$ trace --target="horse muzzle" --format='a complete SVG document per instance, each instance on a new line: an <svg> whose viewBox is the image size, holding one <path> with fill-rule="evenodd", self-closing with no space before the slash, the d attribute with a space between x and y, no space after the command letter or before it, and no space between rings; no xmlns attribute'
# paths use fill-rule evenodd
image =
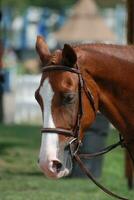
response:
<svg viewBox="0 0 134 200"><path fill-rule="evenodd" d="M47 161L39 160L39 166L44 174L45 174L46 177L54 179L62 178L63 177L69 175L72 169L72 161L70 159L66 161L64 162L66 163L62 163L60 160L56 159L53 159L49 160L45 160Z"/></svg>

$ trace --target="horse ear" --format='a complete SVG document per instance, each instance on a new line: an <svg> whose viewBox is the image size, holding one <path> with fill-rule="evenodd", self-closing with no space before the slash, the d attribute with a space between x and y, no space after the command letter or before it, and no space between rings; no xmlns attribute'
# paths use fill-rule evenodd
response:
<svg viewBox="0 0 134 200"><path fill-rule="evenodd" d="M48 62L50 58L51 54L47 45L43 37L41 36L37 36L36 45L36 50L42 62L42 64L46 65Z"/></svg>
<svg viewBox="0 0 134 200"><path fill-rule="evenodd" d="M77 56L74 50L70 45L66 44L65 44L63 49L62 52L62 63L65 65L72 67L76 64L77 60Z"/></svg>

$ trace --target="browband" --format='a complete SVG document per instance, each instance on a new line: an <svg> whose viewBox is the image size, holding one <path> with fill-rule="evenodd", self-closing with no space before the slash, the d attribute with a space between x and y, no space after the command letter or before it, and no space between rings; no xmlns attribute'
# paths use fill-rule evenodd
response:
<svg viewBox="0 0 134 200"><path fill-rule="evenodd" d="M80 74L80 73L79 69L72 67L72 68L68 66L56 65L49 65L51 66L46 66L42 68L42 72L46 72L57 71L68 71L73 73Z"/></svg>

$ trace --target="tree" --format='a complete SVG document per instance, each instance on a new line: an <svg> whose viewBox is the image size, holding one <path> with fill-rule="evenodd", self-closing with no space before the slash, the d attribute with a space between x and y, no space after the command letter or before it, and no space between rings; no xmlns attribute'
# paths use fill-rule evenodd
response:
<svg viewBox="0 0 134 200"><path fill-rule="evenodd" d="M134 0L127 0L127 7L128 15L127 30L127 40L129 44L134 44Z"/></svg>
<svg viewBox="0 0 134 200"><path fill-rule="evenodd" d="M70 6L77 2L77 0L60 0L56 1L52 0L27 0L23 1L15 0L3 0L2 2L2 6L9 6L13 8L14 9L15 7L18 11L21 10L23 11L26 7L31 6L36 6L47 7L57 10L59 10Z"/></svg>

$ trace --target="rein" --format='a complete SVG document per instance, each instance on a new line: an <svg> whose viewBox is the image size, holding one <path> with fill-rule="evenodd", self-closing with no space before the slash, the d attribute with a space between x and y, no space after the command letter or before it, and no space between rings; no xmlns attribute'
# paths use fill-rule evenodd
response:
<svg viewBox="0 0 134 200"><path fill-rule="evenodd" d="M109 146L98 152L89 154L80 154L79 152L79 148L81 144L80 135L80 131L81 119L83 115L82 93L84 91L89 101L95 115L96 116L97 111L95 107L95 103L94 98L91 91L90 91L85 82L77 65L76 68L72 68L67 66L51 65L50 66L46 66L42 68L42 72L64 71L66 71L77 74L79 79L78 96L79 94L79 103L77 116L76 123L73 129L74 130L69 130L61 128L43 128L41 129L41 133L48 133L55 134L55 133L63 135L67 137L73 137L73 139L69 142L69 146L72 158L76 159L75 160L79 165L81 169L89 178L91 180L101 189L106 193L109 195L118 199L124 200L128 200L128 199L121 197L114 193L109 190L100 184L93 176L90 171L86 167L83 163L81 159L90 159L94 157L102 155L110 151L120 145L123 147L125 147L128 149L124 143L124 138L123 140L120 136L120 141L114 144ZM75 145L75 150L74 147L74 143Z"/></svg>

